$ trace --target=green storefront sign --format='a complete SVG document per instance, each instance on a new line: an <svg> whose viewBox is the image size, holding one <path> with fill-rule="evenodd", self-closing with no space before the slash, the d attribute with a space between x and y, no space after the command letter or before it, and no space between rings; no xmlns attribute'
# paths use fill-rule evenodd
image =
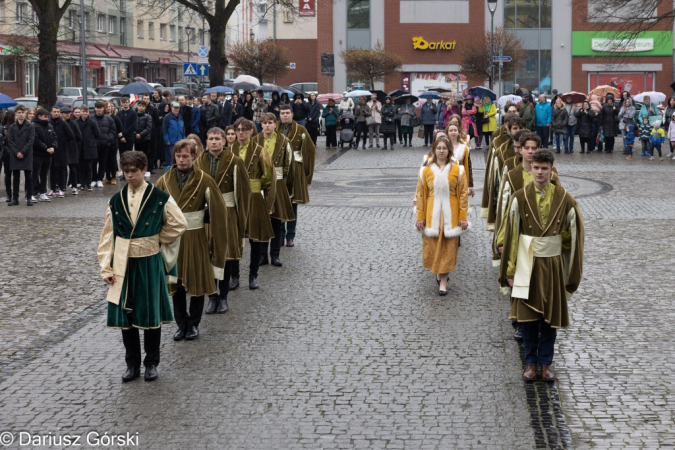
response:
<svg viewBox="0 0 675 450"><path fill-rule="evenodd" d="M619 55L648 56L673 56L673 33L669 31L647 31L636 35L605 31L578 31L572 33L572 56L615 56Z"/></svg>

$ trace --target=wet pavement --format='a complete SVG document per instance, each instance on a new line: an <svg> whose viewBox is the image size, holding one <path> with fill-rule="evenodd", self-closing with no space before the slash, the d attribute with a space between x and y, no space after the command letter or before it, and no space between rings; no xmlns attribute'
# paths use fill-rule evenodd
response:
<svg viewBox="0 0 675 450"><path fill-rule="evenodd" d="M230 295L231 311L222 316L204 316L197 342L172 342L173 326L164 326L159 380L121 384L124 362L120 334L105 328L105 288L97 274L96 249L106 202L114 187L30 207L0 208L0 405L0 445L14 438L8 448L30 448L41 435L46 448L64 448L64 437L80 438L81 447L94 447L97 435L122 435L128 448L301 449L338 448L482 449L575 448L675 448L672 347L673 251L670 241L675 205L670 196L675 162L626 161L619 155L561 155L556 163L565 187L578 197L587 226L584 280L570 303L573 327L559 334L555 364L560 380L550 387L543 383L523 386L520 347L511 339L512 329L506 318L508 299L499 296L488 252L489 237L478 218L480 189L471 203L472 232L463 236L457 270L451 275L448 297L438 297L433 276L421 268L420 236L413 230L412 201L423 148L355 151L324 150L320 144L311 205L301 205L295 248L282 250L283 268L261 267L258 292L241 288ZM476 186L482 186L484 162L480 150L472 153ZM242 279L246 278L247 264L242 262Z"/></svg>

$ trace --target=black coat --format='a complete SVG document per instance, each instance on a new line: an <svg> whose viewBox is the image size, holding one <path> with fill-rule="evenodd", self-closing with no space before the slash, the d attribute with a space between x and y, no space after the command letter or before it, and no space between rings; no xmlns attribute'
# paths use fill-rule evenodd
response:
<svg viewBox="0 0 675 450"><path fill-rule="evenodd" d="M118 135L122 131L123 125L120 119L115 115L110 115L110 116L113 120L115 126L114 133L115 139L113 139L111 149L115 150L115 151L119 149L120 139L122 138L118 137Z"/></svg>
<svg viewBox="0 0 675 450"><path fill-rule="evenodd" d="M8 134L8 149L10 156L10 170L32 170L33 162L33 148L35 137L35 127L27 121L25 121L21 127L17 121L10 126ZM20 160L16 155L20 152L24 157Z"/></svg>
<svg viewBox="0 0 675 450"><path fill-rule="evenodd" d="M395 119L397 107L393 103L388 105L385 103L382 107L381 112L382 120L380 128L380 132L384 134L396 134L396 126Z"/></svg>
<svg viewBox="0 0 675 450"><path fill-rule="evenodd" d="M253 120L253 99L249 100L244 100L242 104L243 108L243 117L249 120Z"/></svg>
<svg viewBox="0 0 675 450"><path fill-rule="evenodd" d="M192 133L192 108L188 106L184 106L180 108L180 113L183 119L185 131L186 136Z"/></svg>
<svg viewBox="0 0 675 450"><path fill-rule="evenodd" d="M617 116L619 111L618 106L614 111L613 104L604 103L602 107L601 114L600 125L602 126L603 132L605 137L614 137L617 135L618 123L619 122Z"/></svg>
<svg viewBox="0 0 675 450"><path fill-rule="evenodd" d="M220 120L220 109L218 105L213 102L209 104L203 104L200 108L200 129L205 133L210 129L219 126Z"/></svg>
<svg viewBox="0 0 675 450"><path fill-rule="evenodd" d="M302 101L296 104L294 100L292 104L293 114L293 120L295 121L306 120L308 116L309 109L306 102Z"/></svg>
<svg viewBox="0 0 675 450"><path fill-rule="evenodd" d="M70 166L70 164L79 164L80 154L82 150L82 135L79 127L76 120L72 118L66 121L70 127L73 132L75 143L68 148L67 157L67 162Z"/></svg>
<svg viewBox="0 0 675 450"><path fill-rule="evenodd" d="M131 108L126 111L122 109L118 111L117 115L115 117L120 121L121 127L117 131L122 133L128 144L129 143L134 141L134 133L136 125L137 116L137 112Z"/></svg>
<svg viewBox="0 0 675 450"><path fill-rule="evenodd" d="M586 114L580 109L574 114L577 118L577 128L579 137L586 138L592 138L592 132L594 119L596 114L592 109L588 109Z"/></svg>
<svg viewBox="0 0 675 450"><path fill-rule="evenodd" d="M157 103L151 102L146 108L146 113L152 117L153 123L153 132L154 136L161 138L161 129L164 112L163 111L165 105L164 102Z"/></svg>
<svg viewBox="0 0 675 450"><path fill-rule="evenodd" d="M94 120L91 116L87 121L81 119L77 120L77 124L80 129L82 137L82 147L83 155L85 160L93 160L98 158L98 143L101 139L100 129L98 125L98 121Z"/></svg>
<svg viewBox="0 0 675 450"><path fill-rule="evenodd" d="M41 120L36 116L35 116L32 123L35 129L35 138L33 144L33 148L34 156L49 156L51 155L47 152L48 148L55 148L55 154L58 149L58 140L54 129L48 120Z"/></svg>
<svg viewBox="0 0 675 450"><path fill-rule="evenodd" d="M97 139L97 145L104 147L113 148L113 143L117 141L116 127L113 119L109 116L105 114L99 116L95 114L87 120L92 120L98 125L99 135ZM85 159L87 154L85 148ZM84 137L84 130L83 135Z"/></svg>
<svg viewBox="0 0 675 450"><path fill-rule="evenodd" d="M552 125L553 133L558 134L566 134L568 121L569 116L566 108L555 108L555 106L552 110Z"/></svg>
<svg viewBox="0 0 675 450"><path fill-rule="evenodd" d="M149 141L152 135L153 126L153 122L152 117L147 113L145 112L137 115L137 119L135 128L134 133L134 142L145 142ZM141 139L136 139L136 134L141 134Z"/></svg>
<svg viewBox="0 0 675 450"><path fill-rule="evenodd" d="M69 124L61 118L55 120L50 117L50 122L56 134L58 143L58 147L52 156L52 164L58 167L62 167L68 165L68 152L71 151L71 147L76 147L77 145L74 134Z"/></svg>
<svg viewBox="0 0 675 450"><path fill-rule="evenodd" d="M219 104L220 110L220 128L224 129L228 126L233 124L233 113L232 102L227 101L222 104ZM238 107L241 107L241 104L237 104Z"/></svg>

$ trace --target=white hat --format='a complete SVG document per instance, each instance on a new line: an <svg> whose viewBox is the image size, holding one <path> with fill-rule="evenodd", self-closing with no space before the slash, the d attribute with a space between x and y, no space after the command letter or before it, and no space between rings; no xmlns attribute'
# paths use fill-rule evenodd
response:
<svg viewBox="0 0 675 450"><path fill-rule="evenodd" d="M661 125L661 121L659 120L656 121L652 124L656 127L660 127Z"/></svg>

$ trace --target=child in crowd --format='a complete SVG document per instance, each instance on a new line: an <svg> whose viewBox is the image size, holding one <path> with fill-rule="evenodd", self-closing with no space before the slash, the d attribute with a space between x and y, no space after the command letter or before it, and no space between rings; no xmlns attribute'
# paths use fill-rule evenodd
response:
<svg viewBox="0 0 675 450"><path fill-rule="evenodd" d="M675 146L675 113L673 113L672 116L669 126L668 130L667 135L669 142L671 142L671 146ZM675 155L674 154L673 159L675 159Z"/></svg>
<svg viewBox="0 0 675 450"><path fill-rule="evenodd" d="M639 136L642 148L641 156L648 156L650 147L650 137L652 128L649 122L648 117L644 117L642 121L639 125Z"/></svg>
<svg viewBox="0 0 675 450"><path fill-rule="evenodd" d="M654 160L654 150L655 148L658 152L660 160L663 161L661 146L665 139L665 131L661 127L661 121L658 120L654 122L654 126L653 130L651 134L651 142L650 161Z"/></svg>
<svg viewBox="0 0 675 450"><path fill-rule="evenodd" d="M626 151L628 155L626 158L628 160L633 160L633 149L635 141L634 125L630 124L626 126L625 144L626 142Z"/></svg>

